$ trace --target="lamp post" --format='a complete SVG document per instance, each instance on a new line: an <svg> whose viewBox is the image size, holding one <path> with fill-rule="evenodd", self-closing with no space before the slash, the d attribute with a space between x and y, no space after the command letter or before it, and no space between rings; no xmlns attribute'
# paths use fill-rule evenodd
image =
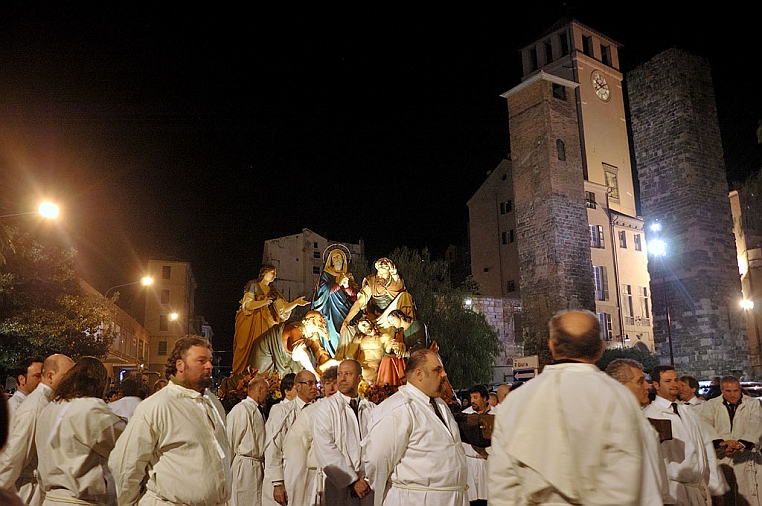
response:
<svg viewBox="0 0 762 506"><path fill-rule="evenodd" d="M659 233L662 229L661 224L656 222L649 228L657 235L655 239L648 241L647 246L648 252L659 259L661 274L661 280L666 317L667 331L667 335L669 347L670 366L674 366L673 344L672 340L669 301L667 291L664 260L667 252L667 245L665 241L661 239Z"/></svg>
<svg viewBox="0 0 762 506"><path fill-rule="evenodd" d="M111 291L122 287L134 285L138 284L142 284L144 286L148 286L153 283L153 279L149 276L144 276L138 281L126 283L121 284L113 286L106 290L104 297L108 299L108 296Z"/></svg>

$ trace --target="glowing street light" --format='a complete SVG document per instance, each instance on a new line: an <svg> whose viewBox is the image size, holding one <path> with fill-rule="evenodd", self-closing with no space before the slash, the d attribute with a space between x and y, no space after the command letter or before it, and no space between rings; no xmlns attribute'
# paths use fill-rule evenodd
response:
<svg viewBox="0 0 762 506"><path fill-rule="evenodd" d="M39 207L37 211L33 211L11 214L4 215L0 216L0 219L20 216L31 215L39 215L47 219L56 219L59 214L59 207L55 204L48 201L44 201Z"/></svg>
<svg viewBox="0 0 762 506"><path fill-rule="evenodd" d="M750 310L754 308L754 302L751 300L747 299L743 299L740 303L741 307L746 310Z"/></svg>
<svg viewBox="0 0 762 506"><path fill-rule="evenodd" d="M175 312L168 314L168 316L170 321L175 321L179 318L179 314Z"/></svg>
<svg viewBox="0 0 762 506"><path fill-rule="evenodd" d="M40 215L47 219L56 219L59 214L59 208L56 204L46 201L41 204L38 211Z"/></svg>
<svg viewBox="0 0 762 506"><path fill-rule="evenodd" d="M647 246L648 251L653 255L658 257L662 257L666 256L667 251L667 247L666 242L660 239L655 239L648 241Z"/></svg>

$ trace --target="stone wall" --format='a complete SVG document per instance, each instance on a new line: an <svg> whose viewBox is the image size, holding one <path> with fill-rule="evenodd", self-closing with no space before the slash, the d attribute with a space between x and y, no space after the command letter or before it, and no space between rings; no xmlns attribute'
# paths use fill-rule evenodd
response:
<svg viewBox="0 0 762 506"><path fill-rule="evenodd" d="M640 183L640 194L643 216L647 225L658 220L662 227L659 237L667 243L667 256L649 260L653 304L655 345L662 361L669 363L670 349L679 373L691 373L701 378L729 373L740 374L749 371L748 348L743 317L740 306L741 291L721 140L709 63L704 59L673 48L656 56L627 75L635 159ZM649 241L655 239L657 234L647 231Z"/></svg>
<svg viewBox="0 0 762 506"><path fill-rule="evenodd" d="M520 357L524 355L521 331L521 300L512 298L500 298L481 296L471 296L471 306L473 310L484 315L488 323L497 332L500 342L499 352L495 359L495 366L511 366L514 357Z"/></svg>
<svg viewBox="0 0 762 506"><path fill-rule="evenodd" d="M572 82L564 100L554 97L552 90L553 83L541 74L505 94L508 101L510 136L512 152L518 250L519 254L520 284L525 346L528 354L539 354L541 362L547 363L551 360L547 347L548 333L547 324L553 314L562 309L581 308L595 311L593 276L584 194L582 159L578 129ZM566 160L560 160L556 149L558 138L566 145Z"/></svg>

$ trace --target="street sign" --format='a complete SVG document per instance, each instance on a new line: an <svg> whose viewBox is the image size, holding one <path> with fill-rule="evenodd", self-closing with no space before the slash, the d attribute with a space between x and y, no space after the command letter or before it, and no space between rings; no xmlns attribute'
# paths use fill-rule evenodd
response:
<svg viewBox="0 0 762 506"><path fill-rule="evenodd" d="M529 380L537 376L539 368L539 358L536 354L532 356L522 357L513 359L513 380L524 382Z"/></svg>

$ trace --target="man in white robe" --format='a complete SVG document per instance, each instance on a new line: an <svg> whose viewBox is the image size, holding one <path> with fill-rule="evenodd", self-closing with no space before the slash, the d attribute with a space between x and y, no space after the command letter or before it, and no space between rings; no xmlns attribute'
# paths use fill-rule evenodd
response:
<svg viewBox="0 0 762 506"><path fill-rule="evenodd" d="M666 466L670 495L677 505L709 504L710 496L721 496L729 489L719 470L715 452L711 438L699 418L698 408L690 407L679 403L678 398L679 391L677 374L672 366L660 365L653 369L651 377L657 396L651 404L643 410L647 418L669 420L671 424L672 439L660 442L660 452Z"/></svg>
<svg viewBox="0 0 762 506"><path fill-rule="evenodd" d="M630 392L618 382L604 374L595 364L604 349L598 320L592 312L579 310L559 313L551 319L549 347L555 363L545 367L541 374L510 394L504 401L496 417L488 466L490 506L534 504L638 505L643 495L644 444L641 427L642 415L638 405Z"/></svg>
<svg viewBox="0 0 762 506"><path fill-rule="evenodd" d="M23 359L15 368L16 390L8 401L8 406L11 421L14 413L25 400L28 395L32 393L41 381L42 369L44 358L40 356L31 356Z"/></svg>
<svg viewBox="0 0 762 506"><path fill-rule="evenodd" d="M134 378L130 377L123 380L120 386L119 390L123 395L122 397L108 404L109 408L116 414L127 422L134 412L137 406L143 400L139 395L139 386L138 381Z"/></svg>
<svg viewBox="0 0 762 506"><path fill-rule="evenodd" d="M743 395L739 380L731 375L721 378L720 385L721 395L703 403L698 409L702 420L710 427L710 437L721 458L719 462L725 478L730 485L730 490L724 495L724 506L762 506L762 474L762 459L758 451L762 434L762 407L756 398Z"/></svg>
<svg viewBox="0 0 762 506"><path fill-rule="evenodd" d="M305 407L295 419L285 438L283 451L284 469L284 482L290 506L312 505L321 505L325 504L324 475L316 458L312 434L313 420L316 406L332 396L337 392L337 366L332 366L325 371L320 380L324 397Z"/></svg>
<svg viewBox="0 0 762 506"><path fill-rule="evenodd" d="M468 470L468 499L472 506L486 505L488 494L487 484L488 480L487 471L487 453L486 449L473 446L464 442L463 444ZM494 414L493 409L488 402L488 397L489 393L485 385L473 385L469 391L471 401L471 405L461 412L464 414Z"/></svg>
<svg viewBox="0 0 762 506"><path fill-rule="evenodd" d="M339 394L316 405L313 426L313 437L314 453L326 477L325 486L325 504L329 506L346 506L371 505L373 501L373 494L366 479L362 456L361 441L368 435L368 425L374 405L358 394L358 387L362 377L362 365L356 360L349 359L342 361L337 370Z"/></svg>
<svg viewBox="0 0 762 506"><path fill-rule="evenodd" d="M317 379L313 373L302 369L295 377L296 398L276 412L278 417L273 415L272 409L266 425L265 464L265 469L263 485L263 505L274 504L285 506L290 503L285 485L284 470L284 445L287 434L304 407L313 402L317 396Z"/></svg>
<svg viewBox="0 0 762 506"><path fill-rule="evenodd" d="M382 402L373 410L367 436L363 441L364 450L363 455L366 477L374 494L374 505L379 506L413 505L422 506L463 506L467 505L467 468L458 427L448 407L440 397L445 390L447 375L437 354L429 350L417 350L409 357L406 369L407 384L400 387L398 392Z"/></svg>
<svg viewBox="0 0 762 506"><path fill-rule="evenodd" d="M680 377L678 381L679 395L680 401L681 399L685 405L698 405L704 403L705 401L697 396L699 385L698 381L693 376L685 375Z"/></svg>
<svg viewBox="0 0 762 506"><path fill-rule="evenodd" d="M42 504L44 496L35 476L38 462L35 437L39 416L44 407L49 403L61 378L75 363L66 355L54 354L45 359L43 365L41 382L16 412L6 448L0 454L0 489L15 490L27 506L38 506Z"/></svg>
<svg viewBox="0 0 762 506"><path fill-rule="evenodd" d="M663 504L673 504L674 500L669 494L669 487L665 464L659 452L660 439L658 433L645 416L644 414L641 418L645 444L646 456L644 463L643 484L645 489L640 504L654 505ZM605 371L609 375L631 391L643 410L650 402L650 385L645 379L645 375L641 363L631 359L616 359L609 364Z"/></svg>
<svg viewBox="0 0 762 506"><path fill-rule="evenodd" d="M227 417L227 434L231 447L233 457L231 466L232 482L232 494L230 506L261 506L262 486L264 471L265 419L263 404L269 393L269 385L263 377L255 377L248 382L248 395L245 399L234 406Z"/></svg>
<svg viewBox="0 0 762 506"><path fill-rule="evenodd" d="M212 384L212 350L208 340L198 336L187 336L177 341L167 364L168 385L139 404L111 454L109 464L115 479L120 506L151 506L185 504L189 505L222 506L227 504L231 491L230 448L225 430L224 409L215 395L208 389Z"/></svg>

